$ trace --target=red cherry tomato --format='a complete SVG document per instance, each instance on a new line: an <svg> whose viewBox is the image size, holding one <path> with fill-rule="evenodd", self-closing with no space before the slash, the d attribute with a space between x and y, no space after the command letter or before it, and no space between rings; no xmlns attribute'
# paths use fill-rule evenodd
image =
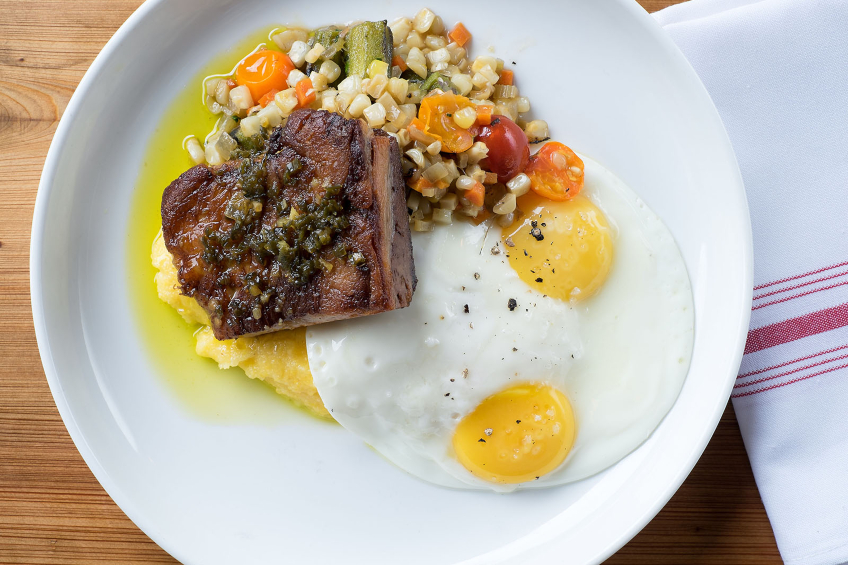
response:
<svg viewBox="0 0 848 565"><path fill-rule="evenodd" d="M497 174L499 182L505 183L526 168L529 159L530 153L527 137L521 128L507 117L500 115L492 116L491 124L479 126L475 141L483 141L489 149L488 156L480 162L480 166L484 169Z"/></svg>

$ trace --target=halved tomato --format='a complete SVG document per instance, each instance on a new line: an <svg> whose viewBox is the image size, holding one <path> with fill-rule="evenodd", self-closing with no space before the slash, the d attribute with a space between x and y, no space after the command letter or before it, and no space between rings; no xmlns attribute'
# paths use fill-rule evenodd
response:
<svg viewBox="0 0 848 565"><path fill-rule="evenodd" d="M572 199L582 190L584 182L584 163L570 148L559 142L548 142L535 154L531 156L525 172L531 181L531 189L539 195L555 201L563 201Z"/></svg>
<svg viewBox="0 0 848 565"><path fill-rule="evenodd" d="M453 153L458 153L468 149L473 145L474 137L468 130L457 125L452 116L455 111L474 105L466 98L449 92L426 97L421 101L417 121L413 124L426 133L440 140L442 145L442 151Z"/></svg>
<svg viewBox="0 0 848 565"><path fill-rule="evenodd" d="M296 68L289 57L285 53L263 49L246 57L237 67L235 75L235 82L239 85L246 85L250 91L254 101L259 101L266 94L272 90L284 90L288 88L287 79L290 72Z"/></svg>

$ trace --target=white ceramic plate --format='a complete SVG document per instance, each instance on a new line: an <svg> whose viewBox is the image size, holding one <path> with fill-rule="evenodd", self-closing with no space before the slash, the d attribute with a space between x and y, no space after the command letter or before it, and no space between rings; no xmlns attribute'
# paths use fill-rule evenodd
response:
<svg viewBox="0 0 848 565"><path fill-rule="evenodd" d="M743 186L729 141L709 96L679 51L638 4L629 0L560 0L543 4L492 0L483 5L431 0L426 3L449 23L462 19L472 30L477 54L493 44L499 57L515 62L522 91L532 98L535 113L549 121L553 135L604 164L638 192L669 226L681 248L692 279L696 309L696 341L691 369L678 401L654 434L637 450L611 469L587 480L562 487L503 496L443 489L419 481L394 468L341 428L295 413L285 418L211 422L192 415L166 388L140 336L126 274L126 232L133 188L146 146L162 113L187 81L213 56L258 29L287 21L312 25L414 14L419 3L379 0L364 5L350 1L288 2L281 0L148 0L111 39L82 81L59 126L46 161L36 203L31 250L32 301L38 343L49 384L69 432L95 476L128 516L163 548L185 563L540 563L544 557L575 564L601 561L619 548L652 518L680 485L704 449L725 406L740 359L750 311L752 271L750 227Z"/></svg>

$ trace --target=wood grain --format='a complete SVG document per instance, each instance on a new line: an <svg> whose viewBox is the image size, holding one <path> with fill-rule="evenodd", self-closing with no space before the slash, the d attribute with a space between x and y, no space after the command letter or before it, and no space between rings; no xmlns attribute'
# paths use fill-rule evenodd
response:
<svg viewBox="0 0 848 565"><path fill-rule="evenodd" d="M107 40L139 4L139 0L34 0L27 2L0 0L0 207L0 311L3 322L0 332L0 377L0 563L52 564L115 563L174 563L173 559L139 530L110 499L91 474L72 443L57 412L41 368L34 335L29 299L28 254L31 216L41 168L56 125L82 75ZM689 478L659 515L609 562L615 564L746 563L780 563L773 536L754 482L732 409L728 407L708 448ZM641 0L648 11L658 10L679 0Z"/></svg>

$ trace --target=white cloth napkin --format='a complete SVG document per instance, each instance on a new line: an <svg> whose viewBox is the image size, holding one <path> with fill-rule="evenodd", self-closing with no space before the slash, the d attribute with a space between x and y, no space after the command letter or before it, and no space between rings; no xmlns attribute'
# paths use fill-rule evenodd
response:
<svg viewBox="0 0 848 565"><path fill-rule="evenodd" d="M848 0L694 0L662 10L654 15L685 54L701 78L721 114L735 150L746 187L752 219L755 257L754 300L746 351L732 396L735 410L755 477L784 562L792 564L848 563L848 232Z"/></svg>

